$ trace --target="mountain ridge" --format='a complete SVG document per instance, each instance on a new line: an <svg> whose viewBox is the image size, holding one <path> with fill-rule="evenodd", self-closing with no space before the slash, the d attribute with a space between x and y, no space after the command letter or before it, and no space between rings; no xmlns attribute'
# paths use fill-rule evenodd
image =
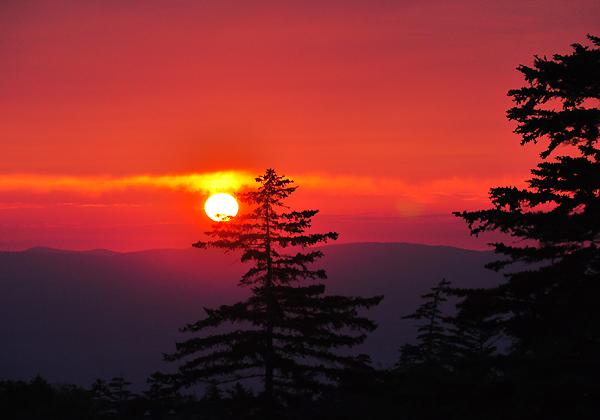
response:
<svg viewBox="0 0 600 420"><path fill-rule="evenodd" d="M20 252L43 253L84 253L101 255L124 254L129 254L141 252L171 250L182 250L189 249L192 247L180 248L152 248L133 251L116 251L105 248L99 248L87 250L73 250L43 246L36 246L20 251L10 251L0 250L0 252L9 252L16 253ZM365 245L372 244L403 245L407 245L419 247L440 248L450 248L478 252L494 252L490 250L481 250L465 248L449 245L432 245L409 242L393 242L371 241L357 241L359 242L341 243L332 243L318 246L322 248L330 246L342 246Z"/></svg>
<svg viewBox="0 0 600 420"><path fill-rule="evenodd" d="M157 370L165 371L175 368L161 361L161 353L173 352L175 341L182 341L190 335L178 333L179 328L204 316L203 308L235 303L248 297L249 289L237 286L241 276L251 265L239 263L239 253L226 253L217 249L199 250L191 247L183 249L160 249L129 252L92 253L85 251L55 252L0 252L0 331L4 344L0 349L0 379L30 379L38 373L52 382L74 382L88 387L97 377L109 379L122 373L141 388L149 374ZM421 302L419 297L445 277L458 287L479 287L492 286L502 281L502 275L483 269L484 264L497 258L493 251L474 251L453 247L387 242L365 242L346 244L332 244L313 248L322 250L325 256L315 265L327 271L326 293L369 297L384 294L382 304L364 313L379 324L378 330L369 336L367 342L351 352L371 354L375 363L384 366L394 365L401 345L414 339L416 326L399 318L413 312Z"/></svg>

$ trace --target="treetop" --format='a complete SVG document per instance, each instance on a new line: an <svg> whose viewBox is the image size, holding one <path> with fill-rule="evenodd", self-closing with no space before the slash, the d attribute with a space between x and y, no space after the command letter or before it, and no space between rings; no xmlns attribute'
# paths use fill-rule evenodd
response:
<svg viewBox="0 0 600 420"><path fill-rule="evenodd" d="M550 139L548 147L539 155L545 159L560 145L567 144L578 146L585 156L589 153L599 138L600 110L597 106L600 99L600 49L573 43L573 53L568 55L555 54L551 59L535 56L533 67L521 65L516 69L524 74L528 86L511 90L507 93L517 105L507 111L508 118L517 121L518 125L514 132L522 136L522 145L531 142L535 143L542 138ZM588 35L588 39L597 47L600 47L600 38Z"/></svg>

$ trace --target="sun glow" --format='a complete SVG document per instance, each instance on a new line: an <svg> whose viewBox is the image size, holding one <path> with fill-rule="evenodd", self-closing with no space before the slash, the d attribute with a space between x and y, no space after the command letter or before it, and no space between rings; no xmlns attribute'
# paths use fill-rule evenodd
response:
<svg viewBox="0 0 600 420"><path fill-rule="evenodd" d="M117 178L104 176L86 177L46 175L22 174L0 174L0 191L12 191L25 190L40 193L49 193L53 191L70 191L95 196L116 191L131 189L161 188L191 192L199 192L205 194L212 194L222 190L237 191L244 185L252 184L254 179L249 173L242 171L223 171L221 172L199 173L160 176L152 175L145 175Z"/></svg>
<svg viewBox="0 0 600 420"><path fill-rule="evenodd" d="M225 193L220 193L211 196L205 203L205 210L207 215L214 221L225 221L234 216L238 213L238 204L234 197Z"/></svg>

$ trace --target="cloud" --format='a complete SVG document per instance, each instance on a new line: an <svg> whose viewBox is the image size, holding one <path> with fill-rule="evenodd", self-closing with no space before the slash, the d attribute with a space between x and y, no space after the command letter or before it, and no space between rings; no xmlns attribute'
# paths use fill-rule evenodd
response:
<svg viewBox="0 0 600 420"><path fill-rule="evenodd" d="M424 204L433 203L441 199L452 197L462 200L488 201L488 194L491 187L510 186L524 187L525 183L521 179L506 177L491 179L483 179L455 177L444 179L436 179L413 183L407 182L401 179L352 176L333 177L325 175L308 175L294 178L301 187L333 194L341 194L371 196L390 196L401 197L403 202L409 201Z"/></svg>
<svg viewBox="0 0 600 420"><path fill-rule="evenodd" d="M395 197L399 212L409 214L419 214L423 205L436 203L444 200L477 201L487 202L489 189L498 186L513 186L524 187L524 182L519 179L508 178L482 179L453 177L446 179L436 179L413 183L400 179L357 176L333 176L326 174L312 174L306 175L288 176L303 190L330 195L347 196L382 196ZM254 175L244 171L225 171L219 172L172 175L145 175L116 178L105 176L87 177L38 175L0 175L0 191L24 191L38 193L48 193L54 191L66 191L95 196L116 191L130 189L167 189L207 195L219 192L235 192L255 184Z"/></svg>
<svg viewBox="0 0 600 420"><path fill-rule="evenodd" d="M15 203L0 203L0 210L11 210L32 209L41 209L46 207L46 206L38 204L24 203L19 202Z"/></svg>
<svg viewBox="0 0 600 420"><path fill-rule="evenodd" d="M98 195L115 191L130 189L164 189L181 190L192 193L209 194L226 191L236 191L249 184L254 183L254 177L245 172L239 171L225 171L200 174L172 175L164 175L160 176L146 175L116 178L107 176L86 177L39 175L26 174L22 175L0 175L0 191L24 191L40 193L48 193L54 191L65 191L74 192L86 195Z"/></svg>

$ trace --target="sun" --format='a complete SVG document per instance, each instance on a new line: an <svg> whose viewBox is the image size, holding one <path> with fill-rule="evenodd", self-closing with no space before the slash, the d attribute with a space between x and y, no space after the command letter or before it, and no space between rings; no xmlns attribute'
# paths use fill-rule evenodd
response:
<svg viewBox="0 0 600 420"><path fill-rule="evenodd" d="M225 193L220 193L211 196L206 202L205 207L206 214L214 221L223 221L228 219L228 217L234 217L238 212L238 204L234 197Z"/></svg>

